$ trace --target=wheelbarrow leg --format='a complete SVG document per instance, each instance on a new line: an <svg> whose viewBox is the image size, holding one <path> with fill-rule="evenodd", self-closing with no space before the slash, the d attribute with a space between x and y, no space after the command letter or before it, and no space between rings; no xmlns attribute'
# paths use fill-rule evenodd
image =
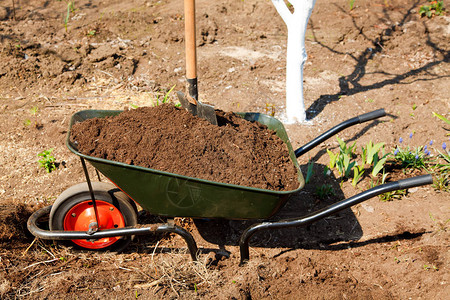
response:
<svg viewBox="0 0 450 300"><path fill-rule="evenodd" d="M197 255L198 249L195 241L193 237L188 231L183 228L169 224L163 224L165 225L160 225L156 230L156 232L165 232L174 233L179 235L184 239L186 243L192 259L193 261L197 261Z"/></svg>
<svg viewBox="0 0 450 300"><path fill-rule="evenodd" d="M299 218L287 219L274 222L264 222L253 225L246 229L241 236L239 244L240 248L240 264L241 266L249 260L249 241L252 236L259 231L270 229L278 229L283 228L305 226L362 202L376 196L387 192L425 185L433 183L432 175L423 175L380 185L349 198L340 201L322 209Z"/></svg>

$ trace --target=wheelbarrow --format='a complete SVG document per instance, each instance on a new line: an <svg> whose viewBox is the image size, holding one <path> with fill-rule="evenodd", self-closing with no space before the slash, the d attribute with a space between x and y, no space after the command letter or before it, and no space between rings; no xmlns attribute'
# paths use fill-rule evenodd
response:
<svg viewBox="0 0 450 300"><path fill-rule="evenodd" d="M431 184L433 178L429 175L420 176L380 185L301 217L276 221L270 220L284 205L290 196L296 193L304 187L305 182L296 159L332 136L350 126L376 119L385 115L385 111L380 109L353 118L341 123L294 151L283 124L274 117L258 113L243 113L237 114L247 120L260 122L275 132L287 146L292 163L297 170L298 188L290 191L275 191L210 181L123 163L90 156L78 152L75 141L71 140L71 129L73 124L92 118L118 115L121 111L99 110L88 110L77 112L72 116L66 142L67 147L80 158L86 181L71 187L66 190L55 200L54 204L40 209L31 215L27 224L29 230L36 238L55 240L69 240L76 246L84 249L121 251L130 243L134 236L166 232L178 234L185 240L192 259L196 260L198 248L192 235L187 230L174 224L171 217L185 217L205 219L217 218L239 220L253 219L259 222L244 230L239 241L241 265L249 260L249 240L258 231L300 226L305 226L381 194L396 190ZM168 221L160 224L137 225L137 204L150 214L167 217ZM88 173L86 161L112 182L92 182ZM48 215L50 229L46 230L39 220Z"/></svg>

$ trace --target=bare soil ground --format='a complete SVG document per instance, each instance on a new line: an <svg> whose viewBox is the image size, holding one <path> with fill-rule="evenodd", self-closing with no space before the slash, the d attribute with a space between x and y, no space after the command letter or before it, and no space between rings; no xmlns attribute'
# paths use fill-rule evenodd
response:
<svg viewBox="0 0 450 300"><path fill-rule="evenodd" d="M139 238L123 254L78 252L66 246L48 241L35 241L26 229L26 221L31 212L52 202L63 190L84 180L79 160L64 145L70 115L82 109L118 109L154 105L175 84L177 90L184 90L183 2L178 0L76 1L66 29L63 22L67 9L66 1L18 0L1 2L0 7L0 158L0 294L2 298L115 298L205 298L236 299L297 298L316 299L447 298L449 293L449 195L430 186L411 189L403 199L385 202L375 198L305 228L275 231L256 236L251 245L251 261L239 268L238 237L251 221L176 219L177 223L192 231L201 250L198 263L191 262L181 238L171 235ZM412 147L433 141L436 148L448 141L448 126L431 115L436 112L449 117L450 73L449 59L450 19L446 16L423 19L417 16L421 1L355 1L356 7L350 12L347 1L318 1L309 24L306 43L309 58L305 68L305 96L309 124L286 125L292 144L296 148L344 119L379 108L386 108L388 117L349 129L338 135L347 142L357 141L358 149L369 141L386 143L388 150L394 148L401 136ZM270 1L199 1L197 5L199 77L200 98L225 111L275 112L276 117L283 118L286 38L286 28ZM367 177L356 188L321 173L328 161L325 148L337 149L337 140L332 139L298 160L305 172L308 159L316 161L314 177L309 185L293 197L275 218L298 216L355 194L371 185ZM59 167L50 173L39 167L37 154L52 147ZM332 185L335 194L325 199L317 198L316 187L325 183ZM140 222L158 222L158 216L143 215Z"/></svg>

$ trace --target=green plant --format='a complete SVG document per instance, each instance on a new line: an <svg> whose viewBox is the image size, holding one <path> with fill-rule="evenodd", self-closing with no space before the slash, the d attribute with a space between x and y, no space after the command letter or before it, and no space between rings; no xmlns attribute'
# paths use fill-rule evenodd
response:
<svg viewBox="0 0 450 300"><path fill-rule="evenodd" d="M364 171L364 166L356 165L353 170L354 171L354 175L352 181L352 186L355 187L357 186L357 184L360 180L364 174L365 170Z"/></svg>
<svg viewBox="0 0 450 300"><path fill-rule="evenodd" d="M318 198L322 200L325 199L330 196L335 195L335 193L332 186L329 184L323 184L323 185L316 187L315 194Z"/></svg>
<svg viewBox="0 0 450 300"><path fill-rule="evenodd" d="M67 33L68 29L68 25L70 17L71 16L69 15L75 11L74 5L74 1L67 1L67 10L65 18L64 16L64 22L65 30ZM57 0L60 1L62 0Z"/></svg>
<svg viewBox="0 0 450 300"><path fill-rule="evenodd" d="M411 169L418 169L426 167L427 160L427 156L425 152L425 148L421 146L414 148L410 149L409 146L405 148L397 147L393 154L395 161L399 162L404 170Z"/></svg>
<svg viewBox="0 0 450 300"><path fill-rule="evenodd" d="M56 169L55 158L52 154L52 152L54 149L55 148L50 148L52 149L45 150L37 155L42 158L38 160L40 167L45 168L47 171L49 173L55 170Z"/></svg>
<svg viewBox="0 0 450 300"><path fill-rule="evenodd" d="M350 146L348 145L338 137L337 138L339 145L339 153L338 153L336 158L335 159L335 163L339 173L342 177L346 177L347 178L349 177L352 170L356 163L355 161L351 161L354 155L353 150L356 146L356 142L355 142Z"/></svg>
<svg viewBox="0 0 450 300"><path fill-rule="evenodd" d="M87 35L91 37L95 36L97 32L96 30L91 30L87 32Z"/></svg>
<svg viewBox="0 0 450 300"><path fill-rule="evenodd" d="M171 93L174 89L176 86L177 85L173 85L169 90L169 91L164 94L164 95L160 93L157 93L156 98L156 102L155 106L159 106L160 104L164 104L168 102L169 101L169 97ZM159 98L163 95L162 99Z"/></svg>
<svg viewBox="0 0 450 300"><path fill-rule="evenodd" d="M355 0L349 0L349 5L351 11L352 9L353 11L354 7Z"/></svg>
<svg viewBox="0 0 450 300"><path fill-rule="evenodd" d="M404 189L400 190L396 190L389 192L384 193L378 196L381 201L386 202L400 199L407 194L407 191ZM376 186L380 184L385 184L386 180L388 174L384 172L384 169L381 177L381 181L377 180L376 182L372 182L372 187Z"/></svg>
<svg viewBox="0 0 450 300"><path fill-rule="evenodd" d="M308 163L307 171L305 181L306 185L307 184L309 183L313 174L313 171L314 161L310 160Z"/></svg>
<svg viewBox="0 0 450 300"><path fill-rule="evenodd" d="M444 142L443 147L443 152L439 151L439 153L437 157L437 161L433 168L434 178L433 187L438 190L449 192L450 190L450 155L448 151L446 151L446 145Z"/></svg>
<svg viewBox="0 0 450 300"><path fill-rule="evenodd" d="M384 153L384 143L373 144L371 140L365 147L362 147L361 160L359 163L353 158L357 156L354 152L356 144L355 142L350 146L337 137L339 145L339 152L335 154L327 148L327 152L330 159L326 169L332 169L336 167L340 175L344 178L349 178L351 173L353 172L352 185L355 187L365 174L366 169L372 169L371 174L375 178L384 167L388 156L389 155ZM379 155L380 149L382 153L381 159Z"/></svg>
<svg viewBox="0 0 450 300"><path fill-rule="evenodd" d="M443 0L439 1L432 0L428 0L429 4L430 5L422 5L419 10L419 15L422 17L427 16L425 17L431 18L434 16L438 16L443 15L445 10Z"/></svg>
<svg viewBox="0 0 450 300"><path fill-rule="evenodd" d="M438 118L450 125L450 120L441 115L434 112L432 112L433 115Z"/></svg>
<svg viewBox="0 0 450 300"><path fill-rule="evenodd" d="M30 112L33 116L37 115L38 111L39 110L37 106L33 106L30 110Z"/></svg>

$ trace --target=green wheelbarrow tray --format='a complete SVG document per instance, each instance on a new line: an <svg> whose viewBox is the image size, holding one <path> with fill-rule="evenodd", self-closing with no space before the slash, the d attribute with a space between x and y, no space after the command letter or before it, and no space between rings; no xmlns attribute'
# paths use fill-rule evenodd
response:
<svg viewBox="0 0 450 300"><path fill-rule="evenodd" d="M290 195L294 194L304 187L305 182L301 172L293 149L283 124L275 118L259 113L235 113L248 121L257 121L265 125L276 133L288 147L290 158L297 171L298 188L290 191L275 191L210 181L128 164L90 156L78 152L75 142L71 140L71 131L73 124L92 118L100 118L117 115L122 111L104 110L85 110L75 113L71 118L69 131L67 137L66 144L70 151L86 160L120 189L147 211L155 215L172 217L215 218L238 219L267 219L276 213L286 202Z"/></svg>

